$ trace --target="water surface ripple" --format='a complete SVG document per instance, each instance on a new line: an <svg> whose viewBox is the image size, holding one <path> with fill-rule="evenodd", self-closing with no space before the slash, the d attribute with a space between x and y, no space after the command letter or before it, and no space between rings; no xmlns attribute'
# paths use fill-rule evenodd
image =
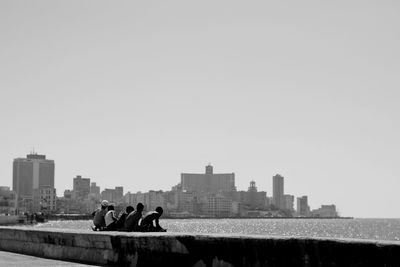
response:
<svg viewBox="0 0 400 267"><path fill-rule="evenodd" d="M207 234L215 233L222 234L237 234L300 237L346 238L385 240L400 240L400 219L161 219L160 224L170 232L198 233ZM36 228L86 229L90 232L91 221L86 220L68 221L52 221L32 226Z"/></svg>

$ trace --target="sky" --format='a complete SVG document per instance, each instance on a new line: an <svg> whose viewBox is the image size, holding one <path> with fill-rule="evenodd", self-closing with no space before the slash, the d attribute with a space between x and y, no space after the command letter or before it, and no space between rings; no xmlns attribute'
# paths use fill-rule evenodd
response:
<svg viewBox="0 0 400 267"><path fill-rule="evenodd" d="M259 191L266 191L272 197L272 176L278 173L285 177L285 193L298 196L308 195L311 210L323 204L335 204L341 215L368 218L400 218L399 165L400 136L400 2L396 1L174 1L18 1L0 0L0 185L12 186L12 163L14 158L23 157L33 150L55 161L55 186L60 197L66 189L72 189L73 176L80 175L90 178L104 189L123 185L125 191L169 190L178 183L182 172L204 173L204 166L211 162L216 173L235 173L237 190L247 190L251 180L255 181Z"/></svg>

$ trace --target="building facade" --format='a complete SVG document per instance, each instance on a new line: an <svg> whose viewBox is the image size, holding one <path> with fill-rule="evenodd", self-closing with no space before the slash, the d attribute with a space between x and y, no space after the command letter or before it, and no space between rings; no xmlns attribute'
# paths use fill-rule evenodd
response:
<svg viewBox="0 0 400 267"><path fill-rule="evenodd" d="M87 199L89 195L90 191L90 178L82 178L82 176L78 175L74 178L73 179L73 194L75 199L82 200Z"/></svg>
<svg viewBox="0 0 400 267"><path fill-rule="evenodd" d="M284 177L279 174L275 174L277 175L273 176L273 203L276 207L280 209L284 209Z"/></svg>
<svg viewBox="0 0 400 267"><path fill-rule="evenodd" d="M318 209L312 211L312 216L315 217L338 217L338 214L336 210L336 206L332 204L333 205L323 205Z"/></svg>
<svg viewBox="0 0 400 267"><path fill-rule="evenodd" d="M294 200L296 198L292 195L285 194L284 197L284 209L292 212L294 211Z"/></svg>
<svg viewBox="0 0 400 267"><path fill-rule="evenodd" d="M209 217L230 217L232 214L232 199L226 197L219 194L214 195L210 194L202 198L203 210L203 214Z"/></svg>
<svg viewBox="0 0 400 267"><path fill-rule="evenodd" d="M15 192L10 190L10 187L2 186L0 186L0 214L15 214L16 195Z"/></svg>
<svg viewBox="0 0 400 267"><path fill-rule="evenodd" d="M13 164L13 192L14 190L19 198L33 198L33 189L39 189L40 186L49 186L54 188L54 175L55 165L53 160L48 160L45 155L40 155L31 153L33 154L28 154L26 158L18 158L14 159Z"/></svg>
<svg viewBox="0 0 400 267"><path fill-rule="evenodd" d="M204 174L186 173L181 173L181 188L183 191L192 192L210 193L227 192L236 191L235 184L235 173L228 173L214 174L212 165L208 165Z"/></svg>
<svg viewBox="0 0 400 267"><path fill-rule="evenodd" d="M307 196L297 197L297 215L300 216L304 217L309 216L310 210L310 209L308 205L308 198Z"/></svg>
<svg viewBox="0 0 400 267"><path fill-rule="evenodd" d="M176 211L178 212L182 212L186 211L193 214L196 212L195 209L197 200L194 192L178 191L175 193L175 197Z"/></svg>
<svg viewBox="0 0 400 267"><path fill-rule="evenodd" d="M34 189L33 194L33 200L34 210L37 211L48 213L55 212L57 208L56 205L56 190L54 187L48 186L41 186L37 189Z"/></svg>
<svg viewBox="0 0 400 267"><path fill-rule="evenodd" d="M100 191L100 186L98 186L97 187L96 182L92 182L90 186L90 195L94 197L96 199L100 199L101 196Z"/></svg>

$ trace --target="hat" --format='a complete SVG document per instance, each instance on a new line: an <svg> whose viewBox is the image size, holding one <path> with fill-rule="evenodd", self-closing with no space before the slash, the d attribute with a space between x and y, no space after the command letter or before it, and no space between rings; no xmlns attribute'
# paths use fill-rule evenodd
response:
<svg viewBox="0 0 400 267"><path fill-rule="evenodd" d="M102 202L101 200L101 205L107 207L109 204L107 200L103 200Z"/></svg>

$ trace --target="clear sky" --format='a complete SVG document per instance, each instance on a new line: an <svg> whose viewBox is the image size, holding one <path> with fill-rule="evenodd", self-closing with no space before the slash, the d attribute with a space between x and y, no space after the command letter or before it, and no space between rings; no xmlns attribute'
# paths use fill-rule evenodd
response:
<svg viewBox="0 0 400 267"><path fill-rule="evenodd" d="M29 153L34 147L37 152L55 160L57 193L62 196L64 189L71 189L74 175L89 177L104 189L122 185L126 191L168 190L179 182L181 172L204 172L204 166L211 161L215 172L235 172L237 189L246 191L251 180L255 180L259 189L272 196L272 176L278 172L285 177L285 192L297 196L308 195L311 209L333 202L343 216L368 217L400 217L400 158L400 1L393 1L78 1L13 1L1 0L0 9L0 185L12 186L12 161Z"/></svg>

